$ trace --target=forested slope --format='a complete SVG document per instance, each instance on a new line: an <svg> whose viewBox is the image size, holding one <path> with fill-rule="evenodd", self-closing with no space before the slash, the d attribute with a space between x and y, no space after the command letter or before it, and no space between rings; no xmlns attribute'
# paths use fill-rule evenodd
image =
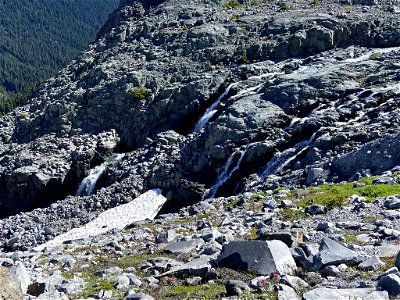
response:
<svg viewBox="0 0 400 300"><path fill-rule="evenodd" d="M0 0L0 84L6 91L14 93L23 91L40 81L49 77L66 64L81 50L89 43L93 41L98 30L106 20L109 13L118 5L118 0L102 0L98 1L92 0Z"/></svg>

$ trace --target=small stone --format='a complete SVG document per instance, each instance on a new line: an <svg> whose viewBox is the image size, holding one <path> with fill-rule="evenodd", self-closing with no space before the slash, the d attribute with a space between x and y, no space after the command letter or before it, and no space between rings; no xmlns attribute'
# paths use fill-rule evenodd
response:
<svg viewBox="0 0 400 300"><path fill-rule="evenodd" d="M116 288L119 289L126 287L130 285L130 278L128 276L124 275L119 275L117 279Z"/></svg>
<svg viewBox="0 0 400 300"><path fill-rule="evenodd" d="M341 272L340 271L338 268L338 267L330 265L330 266L325 267L322 271L322 272L325 276L329 276L338 277Z"/></svg>
<svg viewBox="0 0 400 300"><path fill-rule="evenodd" d="M333 228L334 226L335 225L331 222L326 221L323 221L319 222L317 226L317 230L321 231L325 231L330 228Z"/></svg>
<svg viewBox="0 0 400 300"><path fill-rule="evenodd" d="M327 211L326 207L322 206L323 205L318 205L314 204L314 205L307 206L305 209L305 213L310 215L325 214Z"/></svg>
<svg viewBox="0 0 400 300"><path fill-rule="evenodd" d="M281 282L282 282L287 285L288 285L294 289L294 290L299 292L300 291L305 289L309 286L307 282L306 282L302 279L298 277L289 275L284 275L283 277L282 275Z"/></svg>
<svg viewBox="0 0 400 300"><path fill-rule="evenodd" d="M194 239L192 240L175 242L167 244L165 248L164 247L164 251L168 253L179 254L186 253L190 252L194 250L199 246L203 245L205 240L201 239Z"/></svg>
<svg viewBox="0 0 400 300"><path fill-rule="evenodd" d="M128 291L124 299L125 300L153 300L155 299L151 296L143 293L137 293L136 291L132 290L130 291Z"/></svg>
<svg viewBox="0 0 400 300"><path fill-rule="evenodd" d="M250 290L249 286L247 284L240 280L228 280L225 285L227 296L239 296L244 292L249 292Z"/></svg>
<svg viewBox="0 0 400 300"><path fill-rule="evenodd" d="M258 239L263 240L279 240L283 242L290 248L293 244L295 239L294 239L293 235L289 232L270 232L268 228L263 228L259 230L258 229L257 234L260 235Z"/></svg>
<svg viewBox="0 0 400 300"><path fill-rule="evenodd" d="M358 265L359 268L366 271L371 271L376 270L384 266L385 264L384 262L379 259L380 258L376 256L372 256L372 257L364 261Z"/></svg>
<svg viewBox="0 0 400 300"><path fill-rule="evenodd" d="M175 231L170 229L157 235L156 239L156 243L170 243L176 240L177 236Z"/></svg>
<svg viewBox="0 0 400 300"><path fill-rule="evenodd" d="M290 287L284 284L280 284L279 286L278 293L278 300L301 300L301 298L292 287Z"/></svg>

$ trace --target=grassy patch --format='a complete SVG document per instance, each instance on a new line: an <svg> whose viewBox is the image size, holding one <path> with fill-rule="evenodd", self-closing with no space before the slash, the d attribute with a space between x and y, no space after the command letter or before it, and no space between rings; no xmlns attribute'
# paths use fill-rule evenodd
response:
<svg viewBox="0 0 400 300"><path fill-rule="evenodd" d="M142 100L146 99L149 95L149 94L148 90L144 87L138 87L140 88L135 88L129 91L130 94L134 100Z"/></svg>
<svg viewBox="0 0 400 300"><path fill-rule="evenodd" d="M369 222L374 222L379 220L383 220L385 218L381 215L365 215L362 217L364 221Z"/></svg>
<svg viewBox="0 0 400 300"><path fill-rule="evenodd" d="M289 10L293 7L289 4L287 3L282 3L280 6L281 9L284 10Z"/></svg>
<svg viewBox="0 0 400 300"><path fill-rule="evenodd" d="M372 184L373 177L369 177L361 180L358 182L365 184L362 186L358 186L352 183L336 184L323 184L316 187L310 187L305 190L298 189L293 191L288 194L288 198L294 201L296 205L303 208L311 204L320 204L330 208L341 207L346 204L349 197L355 194L364 197L369 201L371 201L377 197L384 197L400 193L400 184L391 185L383 184Z"/></svg>
<svg viewBox="0 0 400 300"><path fill-rule="evenodd" d="M280 217L283 221L292 221L300 219L305 219L306 217L305 212L304 214L303 210L298 210L287 207L283 207L278 213Z"/></svg>
<svg viewBox="0 0 400 300"><path fill-rule="evenodd" d="M224 284L214 283L209 284L200 285L192 286L176 286L169 289L165 292L165 297L185 296L184 300L185 299L221 299L226 292Z"/></svg>
<svg viewBox="0 0 400 300"><path fill-rule="evenodd" d="M86 283L85 287L82 291L82 292L78 294L76 299L81 298L88 298L92 296L96 296L99 291L104 290L109 290L113 291L115 290L114 286L115 282L114 281L107 278L104 278L93 275L90 275L85 278Z"/></svg>
<svg viewBox="0 0 400 300"><path fill-rule="evenodd" d="M240 3L240 2L232 0L224 2L222 6L225 8L242 8L243 6L244 5Z"/></svg>

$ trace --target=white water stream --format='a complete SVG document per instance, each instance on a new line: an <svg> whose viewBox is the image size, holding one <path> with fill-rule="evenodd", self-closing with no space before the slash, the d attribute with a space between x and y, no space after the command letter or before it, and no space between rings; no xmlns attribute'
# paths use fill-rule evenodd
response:
<svg viewBox="0 0 400 300"><path fill-rule="evenodd" d="M111 163L116 162L121 160L125 154L119 154L110 162L107 161L98 166L97 166L90 170L89 175L84 178L79 186L75 195L76 196L88 196L92 195L98 180L101 176L105 170L107 166Z"/></svg>
<svg viewBox="0 0 400 300"><path fill-rule="evenodd" d="M215 197L219 187L223 184L231 177L234 172L238 170L246 152L247 148L245 150L237 151L237 150L232 153L225 164L223 169L221 173L220 173L216 182L208 191L204 194L203 199L211 198ZM232 167L238 154L239 154L239 157L235 164L233 168Z"/></svg>
<svg viewBox="0 0 400 300"><path fill-rule="evenodd" d="M217 107L223 98L225 98L229 93L232 87L233 87L237 84L235 83L231 83L225 90L217 99L206 111L196 124L194 129L193 132L199 132L208 122L215 114L217 111Z"/></svg>

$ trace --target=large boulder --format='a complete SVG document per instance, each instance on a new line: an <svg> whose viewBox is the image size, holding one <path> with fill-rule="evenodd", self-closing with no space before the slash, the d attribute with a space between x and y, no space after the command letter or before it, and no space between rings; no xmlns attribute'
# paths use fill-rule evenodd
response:
<svg viewBox="0 0 400 300"><path fill-rule="evenodd" d="M288 247L282 241L276 240L270 241L234 241L224 245L221 254L216 260L216 264L221 267L225 267L242 270L253 272L260 275L269 275L277 272L281 274L291 274L296 269L296 265Z"/></svg>
<svg viewBox="0 0 400 300"><path fill-rule="evenodd" d="M327 300L338 300L359 299L380 299L382 300L389 299L387 293L388 292L376 292L374 288L358 288L340 289L336 289L321 287L322 288L317 288L307 292L303 296L303 300L318 300L322 299Z"/></svg>

